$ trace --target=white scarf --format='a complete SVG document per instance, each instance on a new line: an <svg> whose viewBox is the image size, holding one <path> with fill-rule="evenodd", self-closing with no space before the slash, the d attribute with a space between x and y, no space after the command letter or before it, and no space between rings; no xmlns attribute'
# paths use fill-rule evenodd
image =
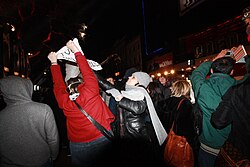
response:
<svg viewBox="0 0 250 167"><path fill-rule="evenodd" d="M137 88L139 87L127 85L125 87L126 91L121 91L121 94L125 97L132 100L137 101L143 100L144 99L144 95L143 92L142 92L138 89Z"/></svg>

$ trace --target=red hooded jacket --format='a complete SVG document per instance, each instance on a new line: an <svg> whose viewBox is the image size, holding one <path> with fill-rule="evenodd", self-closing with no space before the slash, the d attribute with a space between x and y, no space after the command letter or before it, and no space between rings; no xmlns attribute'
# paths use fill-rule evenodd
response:
<svg viewBox="0 0 250 167"><path fill-rule="evenodd" d="M68 139L73 142L89 142L94 140L104 135L87 119L87 118L77 107L74 102L69 99L69 93L65 90L67 88L62 75L60 65L51 65L50 69L52 74L54 86L54 93L59 106L63 111L66 117L67 131L68 135ZM114 121L114 116L109 109L102 99L99 93L99 88L98 81L96 77L91 68L90 68L86 59L80 52L76 52L75 55L83 79L83 83L78 86L78 91L80 94L76 100L78 104L80 104L83 109L93 118L107 129L107 130L111 130L110 123Z"/></svg>

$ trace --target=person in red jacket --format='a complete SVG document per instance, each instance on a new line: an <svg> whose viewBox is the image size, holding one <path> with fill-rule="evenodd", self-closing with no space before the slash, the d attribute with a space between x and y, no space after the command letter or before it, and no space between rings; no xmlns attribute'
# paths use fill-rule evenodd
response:
<svg viewBox="0 0 250 167"><path fill-rule="evenodd" d="M54 94L59 106L63 111L66 119L68 138L70 142L70 148L72 165L75 167L81 166L88 167L96 166L98 162L101 164L107 161L107 159L101 159L102 155L107 155L106 149L111 148L111 141L104 136L88 119L77 107L75 103L71 100L73 99L94 119L108 130L112 132L110 124L114 121L114 116L109 109L102 99L99 93L99 88L98 81L92 70L89 65L86 58L80 51L77 47L72 40L69 40L66 45L74 54L80 70L82 77L71 78L67 81L68 85L65 84L63 76L61 70L60 65L57 64L57 56L55 52L49 53L48 58L51 62L51 66L50 68L52 75L54 88ZM73 90L77 90L77 93L71 94Z"/></svg>

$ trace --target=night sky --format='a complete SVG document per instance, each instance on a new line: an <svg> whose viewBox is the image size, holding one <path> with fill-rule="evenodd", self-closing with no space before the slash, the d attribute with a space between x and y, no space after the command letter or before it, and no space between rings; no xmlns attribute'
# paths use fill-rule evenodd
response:
<svg viewBox="0 0 250 167"><path fill-rule="evenodd" d="M147 34L152 36L152 40L148 41L154 51L157 47L171 47L173 41L186 34L193 33L222 22L229 18L241 13L242 8L250 4L249 0L206 0L196 7L182 16L179 16L178 1L166 0L104 0L106 1L98 0L25 0L21 1L9 0L2 0L0 7L1 10L0 15L8 20L9 19L15 23L24 48L29 51L33 52L45 50L56 50L63 46L67 40L77 36L77 32L81 23L85 23L88 27L84 41L81 43L87 55L99 59L106 56L106 52L116 40L121 39L125 34L132 36L136 34L144 35L146 29ZM142 8L145 10L143 15Z"/></svg>
<svg viewBox="0 0 250 167"><path fill-rule="evenodd" d="M147 34L149 38L147 42L147 48L149 52L153 51L159 48L169 51L176 46L179 37L201 31L209 27L220 23L237 15L240 15L243 8L250 4L249 0L204 0L204 2L182 16L179 16L178 1L168 0L104 0L25 0L21 1L9 0L2 0L0 6L0 15L2 20L8 20L16 24L19 37L23 47L27 51L33 52L36 56L30 59L33 70L37 71L44 68L46 62L48 62L47 55L50 51L56 51L66 44L68 40L77 37L80 24L84 23L88 26L84 40L79 41L87 58L101 62L108 56L109 52L115 41L121 39L124 35L133 36L138 34L142 35ZM144 8L144 14L142 11Z"/></svg>

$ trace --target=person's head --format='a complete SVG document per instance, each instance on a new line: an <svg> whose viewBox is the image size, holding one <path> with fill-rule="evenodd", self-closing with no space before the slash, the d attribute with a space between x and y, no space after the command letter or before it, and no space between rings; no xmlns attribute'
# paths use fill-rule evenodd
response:
<svg viewBox="0 0 250 167"><path fill-rule="evenodd" d="M139 71L134 67L127 69L123 78L124 80L128 80L128 79L133 73Z"/></svg>
<svg viewBox="0 0 250 167"><path fill-rule="evenodd" d="M211 73L221 73L231 75L233 74L233 71L234 65L236 61L231 57L221 57L223 58L219 58L214 61L213 62L211 66Z"/></svg>
<svg viewBox="0 0 250 167"><path fill-rule="evenodd" d="M148 84L153 81L152 80L152 79L147 73L143 72L135 72L132 74L133 75L129 77L127 83L126 81L126 85L135 86L144 86L142 87L147 88Z"/></svg>
<svg viewBox="0 0 250 167"><path fill-rule="evenodd" d="M161 84L165 86L166 84L167 86L167 80L164 76L160 76L159 79L158 79Z"/></svg>
<svg viewBox="0 0 250 167"><path fill-rule="evenodd" d="M66 63L65 66L65 73L66 71L65 80L66 82L71 78L77 77L81 75L79 68L76 64Z"/></svg>
<svg viewBox="0 0 250 167"><path fill-rule="evenodd" d="M249 6L245 8L244 8L242 12L242 19L245 23L247 25L246 30L246 32L248 36L248 42L250 42L250 6Z"/></svg>
<svg viewBox="0 0 250 167"><path fill-rule="evenodd" d="M67 91L71 94L78 93L78 89L77 89L80 84L84 82L83 81L81 77L75 77L73 78L69 78L71 79L67 80Z"/></svg>
<svg viewBox="0 0 250 167"><path fill-rule="evenodd" d="M25 101L29 101L32 99L33 89L33 84L31 80L17 76L6 76L8 77L1 78L0 81L0 85L1 95L2 95L5 102L7 104L15 103Z"/></svg>
<svg viewBox="0 0 250 167"><path fill-rule="evenodd" d="M184 96L188 98L189 100L190 98L190 96L191 86L189 82L185 80L178 80L176 81L172 84L171 89L172 94L171 96L177 97Z"/></svg>
<svg viewBox="0 0 250 167"><path fill-rule="evenodd" d="M161 83L154 81L152 82L150 82L147 88L149 94L153 101L159 101L163 99L164 99L164 94Z"/></svg>

